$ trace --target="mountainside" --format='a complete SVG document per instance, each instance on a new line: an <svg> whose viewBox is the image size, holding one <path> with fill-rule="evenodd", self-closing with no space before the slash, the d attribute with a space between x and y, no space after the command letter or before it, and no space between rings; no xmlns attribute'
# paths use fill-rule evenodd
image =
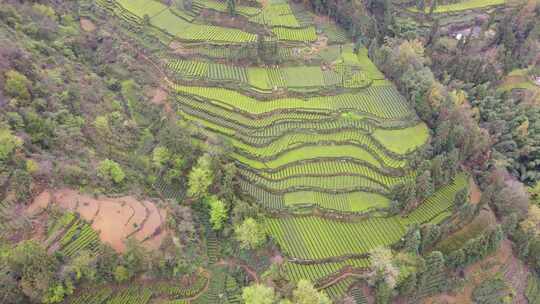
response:
<svg viewBox="0 0 540 304"><path fill-rule="evenodd" d="M13 42L0 48L0 216L0 274L3 303L307 303L534 303L538 297L537 259L539 227L535 163L537 97L535 86L540 41L538 4L477 1L414 3L394 1L307 1L300 3L277 0L99 0L18 2L5 0L0 8L0 40ZM507 34L503 26L505 19L516 25Z"/></svg>

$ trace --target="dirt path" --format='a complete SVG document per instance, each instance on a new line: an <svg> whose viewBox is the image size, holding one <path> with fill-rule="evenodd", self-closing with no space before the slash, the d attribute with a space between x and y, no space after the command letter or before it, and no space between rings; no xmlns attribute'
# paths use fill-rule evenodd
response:
<svg viewBox="0 0 540 304"><path fill-rule="evenodd" d="M475 181L473 177L470 177L469 179L470 199L471 204L473 204L475 205L479 203L481 198L481 191Z"/></svg>
<svg viewBox="0 0 540 304"><path fill-rule="evenodd" d="M243 268L254 281L258 284L260 281L258 276L255 270L254 270L246 264L236 259L232 258L231 258L227 260L221 260L216 263L216 265L221 266L230 266L228 267L234 266L238 266Z"/></svg>
<svg viewBox="0 0 540 304"><path fill-rule="evenodd" d="M334 278L320 286L316 288L319 289L324 289L329 287L348 277L359 277L363 278L366 277L362 274L357 273L354 269L348 268L346 269L341 271L340 275Z"/></svg>

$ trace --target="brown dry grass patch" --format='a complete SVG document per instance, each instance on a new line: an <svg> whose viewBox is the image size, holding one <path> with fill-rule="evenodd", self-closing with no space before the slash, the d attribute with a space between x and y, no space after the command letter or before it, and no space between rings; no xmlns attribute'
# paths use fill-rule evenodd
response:
<svg viewBox="0 0 540 304"><path fill-rule="evenodd" d="M81 28L86 32L91 32L95 31L97 27L96 26L92 21L86 18L81 18L80 23Z"/></svg>

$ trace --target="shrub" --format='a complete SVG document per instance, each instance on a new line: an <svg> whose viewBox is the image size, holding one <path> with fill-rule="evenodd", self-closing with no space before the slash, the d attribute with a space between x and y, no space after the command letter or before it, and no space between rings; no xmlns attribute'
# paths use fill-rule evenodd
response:
<svg viewBox="0 0 540 304"><path fill-rule="evenodd" d="M125 282L126 281L130 279L130 275L128 269L125 267L120 265L115 268L114 275L115 280L119 283Z"/></svg>
<svg viewBox="0 0 540 304"><path fill-rule="evenodd" d="M188 195L195 198L200 198L207 194L208 189L213 182L214 178L214 173L212 169L212 161L210 155L206 154L199 158L196 166L192 170L189 175L188 180Z"/></svg>
<svg viewBox="0 0 540 304"><path fill-rule="evenodd" d="M30 86L30 81L22 74L14 70L8 70L5 75L6 76L5 87L4 87L7 94L12 97L18 98L24 100L29 100L31 96L30 97L30 92L28 87Z"/></svg>
<svg viewBox="0 0 540 304"><path fill-rule="evenodd" d="M237 226L235 229L236 238L240 243L241 248L245 248L254 249L258 247L265 241L266 237L266 233L263 226L258 223L252 218L246 218L242 224Z"/></svg>
<svg viewBox="0 0 540 304"><path fill-rule="evenodd" d="M212 229L215 230L221 230L223 227L223 223L226 221L227 217L227 210L225 205L222 201L217 199L216 197L212 197L209 201L210 211L210 222L212 225Z"/></svg>
<svg viewBox="0 0 540 304"><path fill-rule="evenodd" d="M104 159L106 160L101 161L98 167L98 176L103 179L107 181L112 181L117 184L121 183L124 179L125 178L125 174L119 164L114 161L108 159Z"/></svg>
<svg viewBox="0 0 540 304"><path fill-rule="evenodd" d="M17 148L22 146L22 140L16 136L12 135L11 131L7 129L0 129L0 162L3 162L8 160L11 155L12 152L17 149Z"/></svg>

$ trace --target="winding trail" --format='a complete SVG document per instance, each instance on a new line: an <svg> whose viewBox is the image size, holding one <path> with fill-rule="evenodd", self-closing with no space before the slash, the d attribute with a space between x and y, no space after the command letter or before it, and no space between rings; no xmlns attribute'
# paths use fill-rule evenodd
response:
<svg viewBox="0 0 540 304"><path fill-rule="evenodd" d="M249 266L243 262L234 258L230 258L226 260L222 259L216 263L216 265L223 266L238 266L243 268L248 274L257 284L260 283L260 280L255 270L254 270Z"/></svg>
<svg viewBox="0 0 540 304"><path fill-rule="evenodd" d="M352 277L365 278L365 275L357 272L353 269L349 267L343 270L342 270L340 274L336 277L326 282L322 285L317 287L319 290L327 288L339 282L340 281L349 277Z"/></svg>

